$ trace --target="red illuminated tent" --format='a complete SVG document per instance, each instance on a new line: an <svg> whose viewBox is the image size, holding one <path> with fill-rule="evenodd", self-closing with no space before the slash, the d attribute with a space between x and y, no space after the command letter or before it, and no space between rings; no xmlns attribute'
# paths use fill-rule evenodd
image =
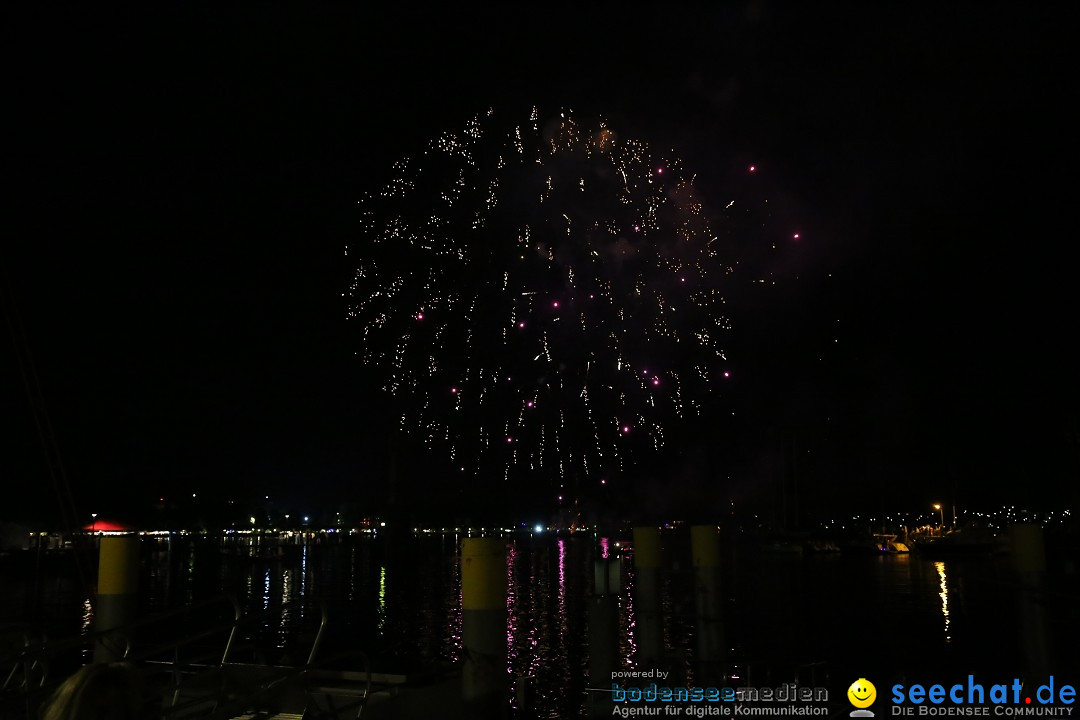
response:
<svg viewBox="0 0 1080 720"><path fill-rule="evenodd" d="M86 525L81 529L91 532L125 532L134 530L134 528L113 521L98 519Z"/></svg>

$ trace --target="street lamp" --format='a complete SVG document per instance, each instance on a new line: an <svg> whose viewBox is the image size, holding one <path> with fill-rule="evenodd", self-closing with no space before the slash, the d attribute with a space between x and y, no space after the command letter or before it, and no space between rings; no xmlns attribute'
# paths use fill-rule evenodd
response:
<svg viewBox="0 0 1080 720"><path fill-rule="evenodd" d="M96 513L91 513L92 519L93 519L92 526L92 532L96 532L96 518L98 514Z"/></svg>
<svg viewBox="0 0 1080 720"><path fill-rule="evenodd" d="M941 521L940 528L940 534L943 535L944 531L943 508L941 504L933 504L933 508L939 511Z"/></svg>

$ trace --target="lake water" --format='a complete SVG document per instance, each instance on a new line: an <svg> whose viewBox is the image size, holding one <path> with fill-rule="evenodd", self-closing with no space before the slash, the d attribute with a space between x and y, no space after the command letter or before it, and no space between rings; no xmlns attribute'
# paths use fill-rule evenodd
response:
<svg viewBox="0 0 1080 720"><path fill-rule="evenodd" d="M917 555L773 554L750 543L725 542L723 575L724 636L731 672L758 685L774 686L796 678L807 685L810 671L838 697L854 678L870 677L880 689L894 683L963 681L970 672L988 683L1024 676L1024 644L1016 582L1006 558L987 556L938 561ZM408 673L461 660L460 535L407 537L398 542L364 536L327 536L278 548L253 538L145 537L142 543L140 602L144 616L227 594L236 595L245 613L262 616L244 627L231 660L285 664L304 662L326 607L329 624L318 657L345 669L364 651L375 671ZM508 539L508 669L512 677L530 677L534 706L541 717L575 717L581 714L588 683L589 634L586 599L592 591L593 563L604 551L616 556L618 538L542 535ZM76 635L91 628L89 604L68 557L51 556L35 568L0 566L0 622L33 621L55 636ZM684 679L693 680L696 625L688 538L677 534L666 535L662 601L667 662ZM1051 673L1079 684L1080 594L1072 563L1050 564L1044 598ZM623 592L618 602L621 663L633 668L633 567L626 557L622 562Z"/></svg>

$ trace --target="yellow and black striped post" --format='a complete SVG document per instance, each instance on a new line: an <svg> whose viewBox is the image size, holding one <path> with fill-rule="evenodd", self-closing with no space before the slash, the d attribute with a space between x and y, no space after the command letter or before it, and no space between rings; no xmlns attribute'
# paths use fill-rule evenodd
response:
<svg viewBox="0 0 1080 720"><path fill-rule="evenodd" d="M724 656L723 636L723 598L721 590L721 562L720 541L716 526L692 526L691 531L692 564L694 569L698 642L698 679L712 683L718 683L722 680L721 666Z"/></svg>
<svg viewBox="0 0 1080 720"><path fill-rule="evenodd" d="M1046 562L1043 529L1037 524L1019 523L1010 527L1009 540L1012 563L1019 585L1019 626L1026 670L1033 678L1044 679L1048 676L1050 648L1047 622L1044 604Z"/></svg>
<svg viewBox="0 0 1080 720"><path fill-rule="evenodd" d="M462 597L462 627L464 663L462 681L463 702L470 717L500 718L506 715L509 701L507 630L507 575L506 544L504 540L491 538L467 538L463 540L461 561Z"/></svg>
<svg viewBox="0 0 1080 720"><path fill-rule="evenodd" d="M655 527L634 527L633 532L633 542L635 577L635 635L637 650L638 669L645 671L663 667L664 649L660 575L661 563L661 548L659 528Z"/></svg>
<svg viewBox="0 0 1080 720"><path fill-rule="evenodd" d="M137 608L137 589L140 539L138 535L105 535L100 539L97 595L94 607L94 629L97 636L94 649L94 662L114 662L123 658L129 637L128 633L120 628L134 621Z"/></svg>

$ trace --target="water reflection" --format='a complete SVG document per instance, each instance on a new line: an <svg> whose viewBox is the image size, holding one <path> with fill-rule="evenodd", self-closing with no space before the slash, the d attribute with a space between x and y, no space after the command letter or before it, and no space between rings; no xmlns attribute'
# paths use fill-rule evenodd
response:
<svg viewBox="0 0 1080 720"><path fill-rule="evenodd" d="M414 562L396 562L381 541L364 538L338 543L291 544L283 556L258 552L259 538L231 538L219 548L181 538L165 543L146 543L141 586L147 589L143 610L151 613L226 592L237 594L245 613L269 610L300 597L304 601L258 625L245 627L244 653L256 648L268 658L274 648L294 656L318 625L319 613L301 613L311 593L328 602L331 625L322 650L327 654L359 648L369 654L377 671L395 671L410 662L460 662L462 642L460 536L416 540ZM880 660L885 672L911 667L949 645L949 660L986 664L986 647L971 638L995 636L1004 656L1012 641L999 633L1001 593L972 594L970 587L985 587L1008 567L993 559L937 562L917 556L827 556L778 559L744 549L727 560L724 591L729 657L741 677L750 669L746 660L793 664L857 656L870 634L895 651ZM507 543L507 619L508 667L511 677L535 677L537 717L573 717L580 711L578 688L588 673L588 633L584 608L595 559L620 557L616 543L547 535ZM693 579L685 560L681 568L667 570L670 601L664 620L671 648L693 658ZM636 646L635 570L627 559L617 605L619 644L617 660L622 669L634 669ZM48 620L52 601L63 604L63 636L91 630L93 618L83 590L59 575L41 610ZM29 596L29 579L15 579L12 596ZM389 596L389 568L394 567L395 595ZM962 625L954 639L953 621Z"/></svg>
<svg viewBox="0 0 1080 720"><path fill-rule="evenodd" d="M626 586L619 598L619 621L620 651L624 668L632 670L637 668L635 659L637 654L635 613L634 602L635 577L632 569L628 564L626 572Z"/></svg>
<svg viewBox="0 0 1080 720"><path fill-rule="evenodd" d="M91 599L88 597L83 600L83 606L81 623L80 628L80 634L85 636L93 630L94 618L94 611ZM94 651L92 646L88 645L82 648L81 653L81 658L84 663L92 661Z"/></svg>
<svg viewBox="0 0 1080 720"><path fill-rule="evenodd" d="M264 572L264 580L262 601L262 610L266 611L269 607L271 595L271 572L269 567L267 567Z"/></svg>
<svg viewBox="0 0 1080 720"><path fill-rule="evenodd" d="M281 595L281 616L279 626L277 647L282 650L286 645L289 635L289 631L293 624L292 615L293 610L292 606L289 602L292 596L293 572L291 569L285 569L282 574ZM266 575L269 576L269 568Z"/></svg>
<svg viewBox="0 0 1080 720"><path fill-rule="evenodd" d="M566 541L560 538L558 541L558 582L559 586L558 591L559 641L560 648L565 651L568 632L568 628L566 588Z"/></svg>
<svg viewBox="0 0 1080 720"><path fill-rule="evenodd" d="M584 668L587 663L587 636L582 609L585 600L581 594L594 554L578 555L581 545L572 539L560 538L550 541L540 538L528 538L509 543L507 554L507 620L508 672L518 689L530 688L538 705L552 710L551 717L574 717L584 691ZM516 708L517 698L511 705Z"/></svg>
<svg viewBox="0 0 1080 720"><path fill-rule="evenodd" d="M506 598L507 624L508 671L512 677L515 673L515 665L519 654L517 639L519 629L517 616L513 609L518 606L517 597L518 586L516 582L517 552L516 544L512 543L507 547L507 593Z"/></svg>
<svg viewBox="0 0 1080 720"><path fill-rule="evenodd" d="M380 633L384 630L386 619L386 565L381 565L379 572L378 607L378 621L377 626Z"/></svg>
<svg viewBox="0 0 1080 720"><path fill-rule="evenodd" d="M350 564L349 577L348 581L349 585L348 600L353 603L356 599L356 556L357 550L355 546L350 549Z"/></svg>
<svg viewBox="0 0 1080 720"><path fill-rule="evenodd" d="M460 661L462 648L462 628L461 569L460 554L454 554L452 562L448 563L450 574L449 591L444 598L443 605L448 621L444 631L443 653L450 661L455 663ZM454 535L455 548L459 547L457 535Z"/></svg>
<svg viewBox="0 0 1080 720"><path fill-rule="evenodd" d="M949 602L946 569L945 563L939 561L934 563L934 566L937 571L940 578L940 591L938 595L941 601L941 610L944 621L944 635L946 643L951 643L950 626L950 617L948 603Z"/></svg>
<svg viewBox="0 0 1080 720"><path fill-rule="evenodd" d="M540 668L540 641L538 636L539 628L535 622L530 625L527 647L529 654L529 660L526 672L526 676L535 677ZM527 617L533 617L533 609L540 607L539 588L531 576L529 586L530 590L527 606L518 607L518 612Z"/></svg>
<svg viewBox="0 0 1080 720"><path fill-rule="evenodd" d="M94 616L93 606L89 597L86 597L83 602L83 610L80 629L80 633L84 635L90 632L93 624Z"/></svg>
<svg viewBox="0 0 1080 720"><path fill-rule="evenodd" d="M195 555L195 546L191 545L188 549L188 559L186 567L185 588L185 604L190 604L193 602L194 594Z"/></svg>
<svg viewBox="0 0 1080 720"><path fill-rule="evenodd" d="M306 543L302 546L301 553L301 580L300 593L301 597L306 595L306 582L308 570L308 562L309 548Z"/></svg>
<svg viewBox="0 0 1080 720"><path fill-rule="evenodd" d="M306 599L307 593L308 551L308 546L305 542L301 551L300 578L299 597ZM300 602L298 612L300 618L304 619L306 602Z"/></svg>

